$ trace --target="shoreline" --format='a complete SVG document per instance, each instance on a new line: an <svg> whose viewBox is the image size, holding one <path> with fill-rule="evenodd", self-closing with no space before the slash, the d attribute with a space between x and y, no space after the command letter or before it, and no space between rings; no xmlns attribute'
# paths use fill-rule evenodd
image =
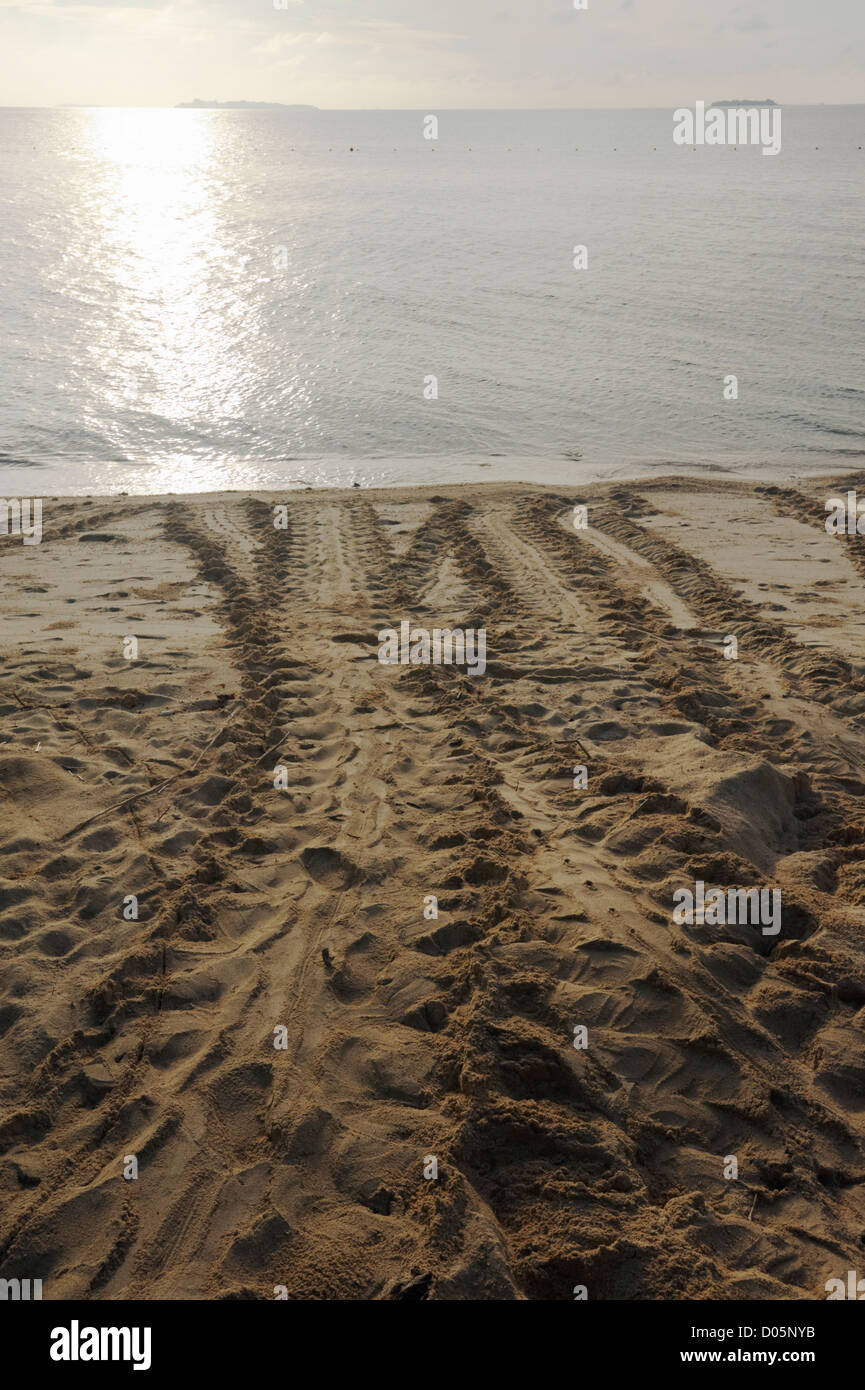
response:
<svg viewBox="0 0 865 1390"><path fill-rule="evenodd" d="M654 485L668 478L751 484L808 483L809 479L842 478L865 470L865 459L841 463L837 459L818 467L811 461L778 460L771 463L744 463L735 467L710 461L691 463L668 461L638 466L591 463L563 458L452 456L430 455L407 460L374 457L350 459L327 457L303 460L311 476L282 478L254 476L247 484L241 476L228 479L233 485L225 487L217 477L189 490L175 491L165 484L175 481L175 471L165 465L151 471L151 485L130 491L129 478L119 479L117 487L105 486L104 477L112 469L97 463L92 466L101 483L91 488L86 482L66 492L67 481L54 470L34 465L26 468L0 467L0 494L4 496L37 496L65 499L127 496L145 498L310 492L421 490L432 485L444 488L496 485L588 488L609 485Z"/></svg>
<svg viewBox="0 0 865 1390"><path fill-rule="evenodd" d="M125 491L54 493L5 489L5 496L40 496L43 501L67 505L121 501L146 505L171 502L250 498L254 499L307 498L333 499L418 497L433 490L452 496L500 491L557 494L568 491L591 497L601 497L612 489L635 487L651 490L686 486L700 492L735 491L751 492L783 483L792 487L824 486L837 490L845 490L856 485L865 486L865 464L861 468L840 471L836 468L798 473L783 472L750 474L696 470L692 473L680 470L663 473L545 482L534 480L487 477L480 479L338 486L306 484L287 486L250 487L203 489L199 491L129 492Z"/></svg>

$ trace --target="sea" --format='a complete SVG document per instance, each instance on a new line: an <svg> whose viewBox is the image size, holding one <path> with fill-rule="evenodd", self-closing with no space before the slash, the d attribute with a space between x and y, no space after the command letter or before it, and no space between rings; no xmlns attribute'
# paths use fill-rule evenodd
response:
<svg viewBox="0 0 865 1390"><path fill-rule="evenodd" d="M514 479L567 484L676 471L781 478L862 469L865 454L865 106L782 107L782 151L767 157L759 146L675 145L673 110L419 111L73 108L0 110L0 490L5 495L181 492ZM697 93L709 103L738 93Z"/></svg>

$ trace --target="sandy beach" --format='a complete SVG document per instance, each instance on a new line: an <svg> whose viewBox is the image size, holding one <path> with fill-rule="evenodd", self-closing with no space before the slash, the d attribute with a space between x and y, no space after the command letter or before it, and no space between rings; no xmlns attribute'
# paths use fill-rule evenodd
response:
<svg viewBox="0 0 865 1390"><path fill-rule="evenodd" d="M825 532L825 499L865 485L865 474L797 486L673 477L570 489L501 484L400 489L44 500L42 544L0 535L0 1277L42 1278L45 1299L211 1298L572 1300L578 1286L593 1300L824 1299L826 1282L862 1265L865 1228L865 538ZM381 663L378 633L406 622L425 629L484 630L487 669ZM674 920L674 894L695 887L779 891L784 910L776 935L746 921ZM586 504L588 526L574 529L574 505Z"/></svg>

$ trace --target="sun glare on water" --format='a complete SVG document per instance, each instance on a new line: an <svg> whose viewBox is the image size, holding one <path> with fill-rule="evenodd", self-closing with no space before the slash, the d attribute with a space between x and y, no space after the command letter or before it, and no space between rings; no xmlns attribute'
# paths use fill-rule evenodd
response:
<svg viewBox="0 0 865 1390"><path fill-rule="evenodd" d="M87 111L82 156L89 166L87 182L88 222L94 235L90 250L98 268L100 290L97 328L88 350L98 358L106 408L98 426L113 418L123 423L117 439L118 456L143 447L148 489L164 483L165 490L225 486L225 476L217 461L208 467L207 425L241 415L250 372L241 346L245 317L241 270L226 231L223 132L214 111L100 109ZM169 427L179 444L175 454L150 450L140 436L144 420L156 420Z"/></svg>

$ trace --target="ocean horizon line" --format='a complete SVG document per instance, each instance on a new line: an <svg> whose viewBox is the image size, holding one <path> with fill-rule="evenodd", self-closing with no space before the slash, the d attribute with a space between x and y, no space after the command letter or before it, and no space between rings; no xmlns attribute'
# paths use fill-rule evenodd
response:
<svg viewBox="0 0 865 1390"><path fill-rule="evenodd" d="M243 113L269 111L345 114L358 112L390 114L423 112L433 107L438 112L454 114L482 113L497 114L527 114L585 112L663 112L687 100L680 96L669 103L646 106L508 106L445 106L432 102L417 106L347 107L321 106L309 103L253 102L242 104L241 98L197 105L190 102L170 103L93 103L83 102L49 103L32 105L0 104L0 111L121 110L145 110L186 111L223 110ZM774 106L802 109L844 109L865 107L865 102L817 102L775 101ZM756 100L734 103L744 106L764 104ZM711 103L715 105L729 104L729 98Z"/></svg>

